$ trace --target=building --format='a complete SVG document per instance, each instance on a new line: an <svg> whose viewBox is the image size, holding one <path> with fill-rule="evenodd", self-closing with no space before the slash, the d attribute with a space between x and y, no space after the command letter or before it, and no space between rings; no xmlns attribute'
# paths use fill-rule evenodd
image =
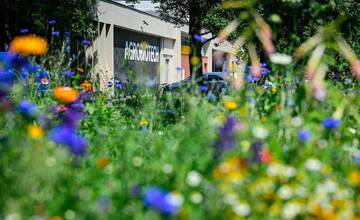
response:
<svg viewBox="0 0 360 220"><path fill-rule="evenodd" d="M189 76L190 72L188 54L183 51L187 47L188 31L188 27L177 27L173 24L162 20L157 16L152 13L147 12L110 0L101 0L98 5L97 11L98 15L98 34L92 45L87 52L87 59L91 58L97 61L93 72L100 80L101 89L105 89L109 82L116 80L125 81L135 78L142 81L148 81L158 84L177 82ZM216 39L206 44L203 48L202 54L203 68L204 72L213 71L224 71L233 62L234 58L230 53L232 47L229 42L220 42Z"/></svg>

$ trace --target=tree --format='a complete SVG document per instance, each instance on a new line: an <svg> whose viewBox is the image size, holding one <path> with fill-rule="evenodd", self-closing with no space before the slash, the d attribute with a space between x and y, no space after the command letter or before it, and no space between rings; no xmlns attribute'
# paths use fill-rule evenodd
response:
<svg viewBox="0 0 360 220"><path fill-rule="evenodd" d="M222 0L152 0L153 3L159 3L158 9L161 18L166 21L171 22L179 26L188 25L189 29L191 52L189 58L191 74L193 78L198 78L202 76L201 48L208 42L216 37L220 30L221 30L234 18L231 10L224 11L221 5ZM215 36L210 39L204 39L202 36L209 33ZM137 3L139 0L128 0L127 3Z"/></svg>
<svg viewBox="0 0 360 220"><path fill-rule="evenodd" d="M48 21L52 19L56 19L56 31L60 31L62 34L66 31L71 31L73 37L83 37L83 34L94 33L95 27L94 22L96 13L94 9L98 0L54 0L50 1L46 0L0 0L0 8L2 9L2 13L0 13L0 51L4 51L9 42L17 35L20 34L20 29L28 29L30 34L31 33L42 35L50 35L51 29Z"/></svg>

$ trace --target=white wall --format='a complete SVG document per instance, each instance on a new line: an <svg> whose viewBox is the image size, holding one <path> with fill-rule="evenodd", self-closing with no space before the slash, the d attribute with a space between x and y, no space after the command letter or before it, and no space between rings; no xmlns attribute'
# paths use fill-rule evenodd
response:
<svg viewBox="0 0 360 220"><path fill-rule="evenodd" d="M98 36L95 40L92 48L87 51L87 57L93 50L97 51L98 64L95 69L95 75L100 74L100 85L102 90L106 89L107 82L113 80L114 68L114 58L113 43L114 45L113 32L114 26L149 35L160 37L161 41L160 72L160 83L165 83L167 78L167 84L181 80L181 76L177 73L176 68L181 66L181 30L170 23L164 21L159 18L131 8L118 4L109 2L104 0L99 2L98 9L98 21L104 23L104 27L99 31ZM170 59L169 70L169 75L165 78L165 59ZM108 33L106 26L110 27Z"/></svg>

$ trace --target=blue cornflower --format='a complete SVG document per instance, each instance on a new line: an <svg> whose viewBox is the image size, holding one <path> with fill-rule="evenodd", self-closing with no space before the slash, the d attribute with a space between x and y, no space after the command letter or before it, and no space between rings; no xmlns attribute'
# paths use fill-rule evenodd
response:
<svg viewBox="0 0 360 220"><path fill-rule="evenodd" d="M7 87L12 86L15 82L17 80L17 76L16 75L13 71L9 70L1 70L0 68L0 90L2 86Z"/></svg>
<svg viewBox="0 0 360 220"><path fill-rule="evenodd" d="M71 47L70 46L66 46L64 49L64 52L69 53L70 53L71 49Z"/></svg>
<svg viewBox="0 0 360 220"><path fill-rule="evenodd" d="M50 135L50 139L54 142L58 144L64 145L70 148L71 152L76 156L80 156L85 154L86 153L87 143L86 139L79 135L72 129L65 126L60 125L60 126L55 128L51 130Z"/></svg>
<svg viewBox="0 0 360 220"><path fill-rule="evenodd" d="M201 92L205 92L208 91L208 86L204 85L199 85L199 89Z"/></svg>
<svg viewBox="0 0 360 220"><path fill-rule="evenodd" d="M123 88L123 85L121 81L117 80L115 80L115 87L121 89L119 88Z"/></svg>
<svg viewBox="0 0 360 220"><path fill-rule="evenodd" d="M206 38L205 38L198 34L194 34L193 37L194 39L202 43L206 41Z"/></svg>
<svg viewBox="0 0 360 220"><path fill-rule="evenodd" d="M207 98L211 101L213 102L216 101L217 98L210 90L207 95Z"/></svg>
<svg viewBox="0 0 360 220"><path fill-rule="evenodd" d="M53 31L52 34L52 36L59 36L60 35L60 31Z"/></svg>
<svg viewBox="0 0 360 220"><path fill-rule="evenodd" d="M48 23L51 25L55 25L56 24L56 20L55 19L51 19L51 21L50 19Z"/></svg>
<svg viewBox="0 0 360 220"><path fill-rule="evenodd" d="M333 118L329 117L331 118L327 118L322 121L322 126L328 129L334 129L340 126L340 120L338 119Z"/></svg>
<svg viewBox="0 0 360 220"><path fill-rule="evenodd" d="M37 114L38 110L37 106L32 103L31 102L27 100L24 100L20 102L16 109L17 109L17 111L25 116L30 117L35 117Z"/></svg>
<svg viewBox="0 0 360 220"><path fill-rule="evenodd" d="M248 97L248 102L251 103L255 103L256 101L256 99L252 97L250 97L249 99Z"/></svg>
<svg viewBox="0 0 360 220"><path fill-rule="evenodd" d="M83 45L90 45L91 43L91 41L86 39L81 42Z"/></svg>
<svg viewBox="0 0 360 220"><path fill-rule="evenodd" d="M167 215L172 215L178 213L180 207L178 204L174 204L169 197L170 193L158 187L149 187L145 192L143 199L144 204L149 207L160 212L161 213Z"/></svg>
<svg viewBox="0 0 360 220"><path fill-rule="evenodd" d="M298 134L298 138L301 142L305 142L309 140L311 138L311 134L310 131L306 130L307 129L302 129Z"/></svg>
<svg viewBox="0 0 360 220"><path fill-rule="evenodd" d="M21 29L20 32L21 34L25 34L29 32L29 29L25 28L23 29Z"/></svg>
<svg viewBox="0 0 360 220"><path fill-rule="evenodd" d="M229 69L228 68L224 68L223 72L224 71L226 73L230 72L229 71Z"/></svg>
<svg viewBox="0 0 360 220"><path fill-rule="evenodd" d="M70 77L74 76L75 74L75 72L73 71L65 71L64 70L63 75Z"/></svg>
<svg viewBox="0 0 360 220"><path fill-rule="evenodd" d="M263 67L267 67L267 63L260 63L260 66Z"/></svg>
<svg viewBox="0 0 360 220"><path fill-rule="evenodd" d="M67 31L63 33L68 36L71 34L69 33L71 32Z"/></svg>
<svg viewBox="0 0 360 220"><path fill-rule="evenodd" d="M176 71L182 71L182 67L176 67Z"/></svg>

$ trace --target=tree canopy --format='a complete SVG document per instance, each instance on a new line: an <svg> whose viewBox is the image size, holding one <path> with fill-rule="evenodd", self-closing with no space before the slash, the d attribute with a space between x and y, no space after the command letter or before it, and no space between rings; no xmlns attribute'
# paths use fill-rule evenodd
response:
<svg viewBox="0 0 360 220"><path fill-rule="evenodd" d="M56 20L56 31L59 31L61 36L65 32L72 32L72 36L83 36L83 34L93 34L95 29L94 22L96 14L95 12L95 8L97 0L30 0L0 0L0 8L2 9L2 13L0 13L0 50L4 50L6 46L13 37L19 34L21 30L28 29L30 33L44 35L44 33L51 34L51 24L47 21L52 20Z"/></svg>

